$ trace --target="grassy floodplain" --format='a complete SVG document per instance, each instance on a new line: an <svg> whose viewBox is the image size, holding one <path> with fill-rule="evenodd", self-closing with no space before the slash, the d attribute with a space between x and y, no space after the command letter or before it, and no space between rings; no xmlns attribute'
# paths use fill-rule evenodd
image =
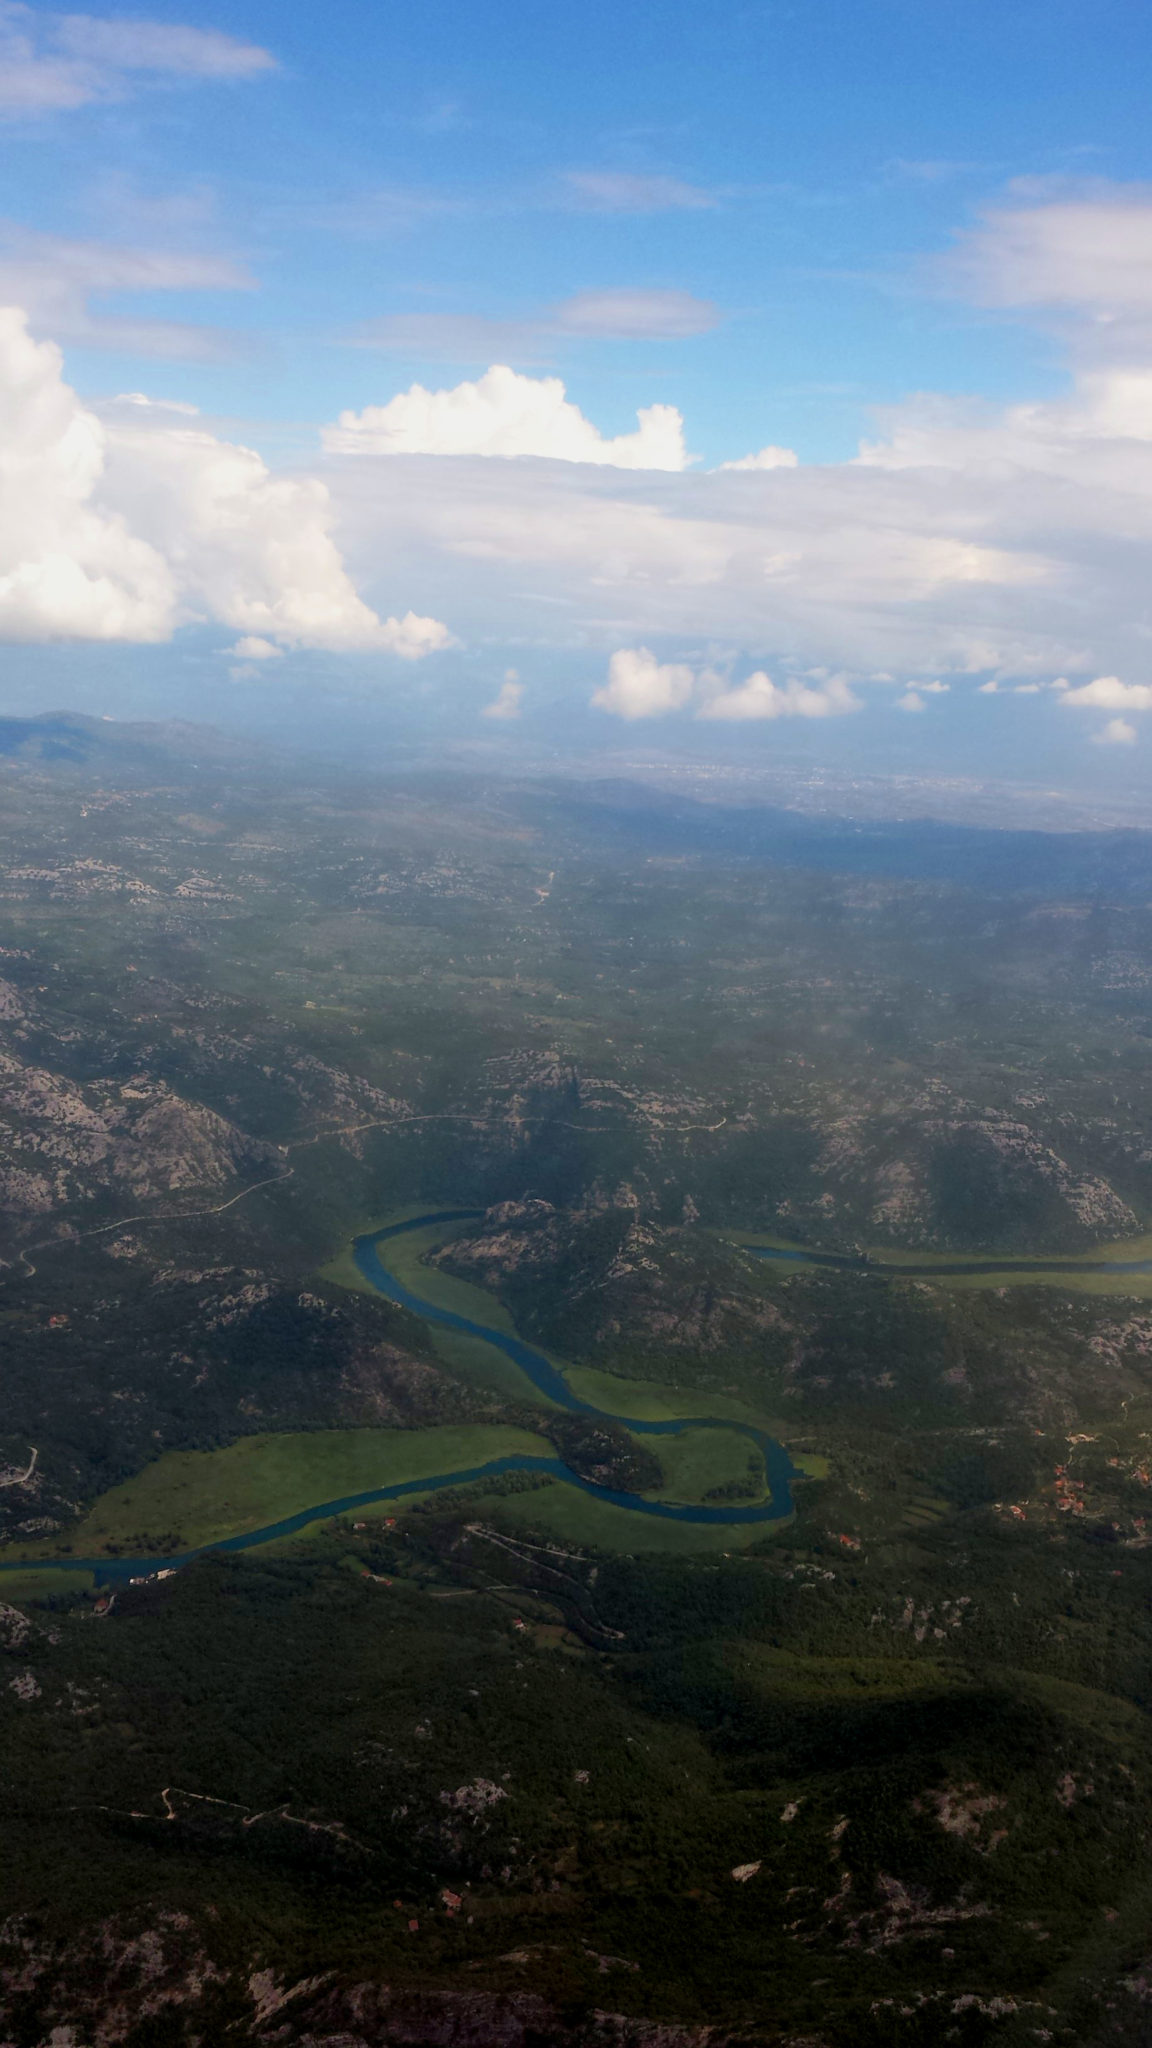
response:
<svg viewBox="0 0 1152 2048"><path fill-rule="evenodd" d="M245 1438L214 1452L168 1452L128 1481L102 1495L72 1536L70 1554L79 1557L173 1554L222 1542L335 1500L388 1485L462 1472L511 1454L550 1455L547 1441L525 1429L495 1422L414 1430L363 1429L273 1433ZM699 1525L642 1517L561 1482L511 1500L494 1497L489 1511L509 1523L530 1525L558 1539L618 1551L716 1552L745 1547L765 1536L764 1525ZM658 1444L664 1481L651 1497L686 1505L704 1502L712 1490L751 1479L747 1505L770 1498L761 1456L739 1432L700 1428ZM782 1432L782 1426L729 1396L623 1378L554 1360L580 1399L621 1419L671 1420L707 1414ZM406 1286L429 1301L510 1335L515 1325L497 1298L421 1260L467 1224L431 1225L389 1241L387 1262ZM555 1408L499 1350L480 1338L428 1326L438 1355L495 1394L550 1409ZM322 1269L322 1279L376 1297L348 1246ZM409 1510L428 1495L417 1493L357 1510L366 1518ZM410 1205L368 1225L366 1235L426 1213L426 1205ZM61 1554L55 1545L28 1545L19 1555L36 1564ZM827 1461L806 1455L797 1462L809 1476L823 1476ZM306 1543L312 1527L274 1543ZM40 1570L28 1583L44 1591L47 1576ZM60 1573L61 1582L78 1583L76 1573Z"/></svg>
<svg viewBox="0 0 1152 2048"><path fill-rule="evenodd" d="M386 1264L410 1290L437 1306L510 1335L517 1334L511 1318L495 1296L421 1261L427 1253L469 1228L463 1223L428 1226L390 1241L386 1249ZM436 1355L471 1383L503 1399L550 1409L556 1405L537 1389L499 1349L474 1336L428 1324L429 1334ZM358 1270L351 1243L321 1269L320 1278L378 1300L379 1294ZM396 1210L366 1226L357 1236L370 1235L428 1212L426 1203Z"/></svg>
<svg viewBox="0 0 1152 2048"><path fill-rule="evenodd" d="M522 1531L529 1528L556 1542L632 1555L659 1551L676 1555L727 1554L762 1542L788 1523L698 1524L658 1519L624 1509L568 1485L557 1485L485 1504L485 1519Z"/></svg>
<svg viewBox="0 0 1152 2048"><path fill-rule="evenodd" d="M677 1387L662 1382L614 1375L589 1366L564 1364L564 1376L579 1398L627 1423L629 1417L642 1422L707 1417L754 1425L783 1441L794 1424L772 1416L735 1396L693 1386Z"/></svg>
<svg viewBox="0 0 1152 2048"><path fill-rule="evenodd" d="M684 1503L706 1502L712 1490L747 1481L750 1489L745 1498L749 1505L765 1501L768 1493L763 1459L757 1447L739 1433L711 1429L688 1430L680 1436L660 1439L658 1453L665 1480L658 1497Z"/></svg>
<svg viewBox="0 0 1152 2048"><path fill-rule="evenodd" d="M176 1536L175 1551L212 1544L280 1520L321 1503L396 1483L464 1470L510 1454L549 1455L547 1444L530 1432L501 1424L448 1426L422 1430L359 1429L276 1434L244 1438L219 1451L166 1453L131 1479L101 1496L72 1537L73 1554L88 1557L149 1548L136 1539ZM60 1554L47 1547L30 1546L20 1554L32 1560ZM383 1502L359 1511L366 1515L397 1512L393 1504ZM418 1495L404 1497L409 1508Z"/></svg>
<svg viewBox="0 0 1152 2048"><path fill-rule="evenodd" d="M988 1274L936 1270L942 1268L959 1268L979 1262L980 1254L895 1249L887 1246L866 1248L864 1256L872 1263L872 1270L885 1277L917 1278L925 1267L934 1269L928 1276L932 1284L959 1290L996 1290L1008 1287L1047 1286L1067 1292L1152 1298L1152 1273L1117 1273L1104 1270L1109 1262L1132 1263L1152 1259L1152 1233L1097 1247L1082 1254L1053 1254L1059 1266L1047 1267L1042 1257L1022 1257L1019 1266L1008 1266ZM806 1247L788 1239L760 1231L745 1232L725 1229L714 1234L731 1244L750 1249L760 1247L797 1254L795 1266L781 1262L780 1277L806 1268L805 1252L823 1252L827 1247ZM988 1258L1012 1256L1008 1254L987 1253Z"/></svg>

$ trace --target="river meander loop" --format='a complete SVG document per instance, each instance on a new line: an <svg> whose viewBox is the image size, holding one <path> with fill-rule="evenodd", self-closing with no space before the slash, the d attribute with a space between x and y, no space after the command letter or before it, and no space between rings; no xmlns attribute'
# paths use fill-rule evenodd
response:
<svg viewBox="0 0 1152 2048"><path fill-rule="evenodd" d="M802 1476L783 1445L756 1426L724 1418L705 1417L652 1421L608 1412L578 1398L559 1370L539 1351L515 1337L425 1300L388 1269L378 1249L389 1240L417 1230L464 1220L481 1212L454 1209L421 1215L354 1240L354 1259L361 1274L376 1291L430 1323L479 1338L503 1352L534 1387L563 1409L623 1426L635 1434L670 1437L698 1429L720 1429L746 1437L762 1453L770 1497L757 1505L680 1505L598 1485L579 1474L555 1456L511 1454L474 1467L393 1484L312 1506L272 1524L181 1553L155 1557L50 1558L0 1562L0 1572L73 1571L92 1573L98 1583L138 1579L173 1570L211 1551L240 1552L296 1533L313 1523L379 1503L466 1485L511 1472L544 1473L622 1510L643 1516L704 1526L770 1524L789 1518L793 1512L791 1481Z"/></svg>

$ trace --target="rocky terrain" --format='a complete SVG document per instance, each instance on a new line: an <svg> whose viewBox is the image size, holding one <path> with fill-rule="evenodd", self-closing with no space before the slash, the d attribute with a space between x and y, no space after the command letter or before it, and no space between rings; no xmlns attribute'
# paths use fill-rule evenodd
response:
<svg viewBox="0 0 1152 2048"><path fill-rule="evenodd" d="M159 1077L143 1073L124 1081L96 1079L81 1087L64 1075L0 1054L0 1213L11 1222L49 1216L107 1200L124 1204L193 1191L211 1195L245 1176L274 1171L278 1156L274 1148L256 1140L204 1105L181 1098Z"/></svg>
<svg viewBox="0 0 1152 2048"><path fill-rule="evenodd" d="M264 1431L324 1427L408 1427L452 1421L475 1412L476 1398L432 1355L421 1326L395 1309L333 1290L295 1287L271 1270L181 1259L157 1262L156 1246L123 1232L83 1258L71 1251L13 1291L4 1321L4 1406L0 1435L0 1543L38 1537L67 1527L94 1495L125 1478L166 1449L201 1449Z"/></svg>
<svg viewBox="0 0 1152 2048"><path fill-rule="evenodd" d="M1145 1398L1152 1387L1152 1318L1136 1302L1068 1296L1043 1288L960 1295L932 1282L795 1269L763 1262L697 1225L665 1227L639 1217L632 1207L561 1210L538 1199L494 1205L475 1226L459 1226L430 1263L488 1289L507 1305L521 1330L545 1347L622 1375L747 1393L770 1413L819 1416L823 1424L850 1411L882 1428L904 1428L918 1416L956 1425L1026 1423L1038 1429L1072 1425Z"/></svg>

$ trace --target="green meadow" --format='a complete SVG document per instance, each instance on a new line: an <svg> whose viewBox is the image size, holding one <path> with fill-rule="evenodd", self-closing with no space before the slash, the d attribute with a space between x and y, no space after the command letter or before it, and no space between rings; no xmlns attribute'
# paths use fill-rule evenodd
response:
<svg viewBox="0 0 1152 2048"><path fill-rule="evenodd" d="M160 1547L182 1550L215 1543L300 1513L315 1505L384 1486L466 1470L510 1454L551 1455L548 1444L531 1432L505 1425L478 1424L415 1430L362 1429L275 1434L244 1438L219 1451L166 1453L131 1479L102 1495L73 1534L72 1551L82 1557L115 1554L115 1550L150 1554ZM27 1558L52 1557L52 1549L29 1546ZM375 1512L395 1512L388 1503L380 1503Z"/></svg>
<svg viewBox="0 0 1152 2048"><path fill-rule="evenodd" d="M697 1524L652 1517L616 1506L563 1483L493 1501L485 1510L486 1518L512 1529L532 1529L560 1543L631 1555L654 1552L683 1556L732 1553L762 1542L774 1532L789 1526L789 1517L774 1523L726 1524Z"/></svg>
<svg viewBox="0 0 1152 2048"><path fill-rule="evenodd" d="M704 1428L684 1431L680 1436L659 1439L655 1448L665 1477L659 1497L682 1503L704 1503L714 1490L747 1482L750 1488L745 1498L749 1505L764 1501L767 1491L763 1459L757 1447L741 1434L719 1429Z"/></svg>
<svg viewBox="0 0 1152 2048"><path fill-rule="evenodd" d="M391 1240L381 1249L383 1262L410 1291L436 1306L509 1335L517 1334L512 1320L495 1295L421 1261L429 1251L445 1243L468 1227L462 1223L454 1225L433 1225ZM428 1324L429 1337L436 1356L473 1385L504 1400L513 1400L550 1409L554 1406L499 1349L479 1337ZM381 1295L359 1271L350 1243L319 1272L322 1279L379 1300ZM367 1235L427 1212L421 1204L391 1213L367 1226L359 1235Z"/></svg>

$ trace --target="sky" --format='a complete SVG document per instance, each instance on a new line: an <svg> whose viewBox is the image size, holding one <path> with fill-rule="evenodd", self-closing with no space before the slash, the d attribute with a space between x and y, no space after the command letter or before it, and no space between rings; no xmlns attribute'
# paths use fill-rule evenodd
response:
<svg viewBox="0 0 1152 2048"><path fill-rule="evenodd" d="M500 751L662 745L695 753L1142 785L1152 741L1152 164L1146 110L1152 11L1127 1L806 0L806 4L545 5L543 0L333 0L323 9L289 0L82 14L0 0L0 708L213 717L301 734L395 730Z"/></svg>

